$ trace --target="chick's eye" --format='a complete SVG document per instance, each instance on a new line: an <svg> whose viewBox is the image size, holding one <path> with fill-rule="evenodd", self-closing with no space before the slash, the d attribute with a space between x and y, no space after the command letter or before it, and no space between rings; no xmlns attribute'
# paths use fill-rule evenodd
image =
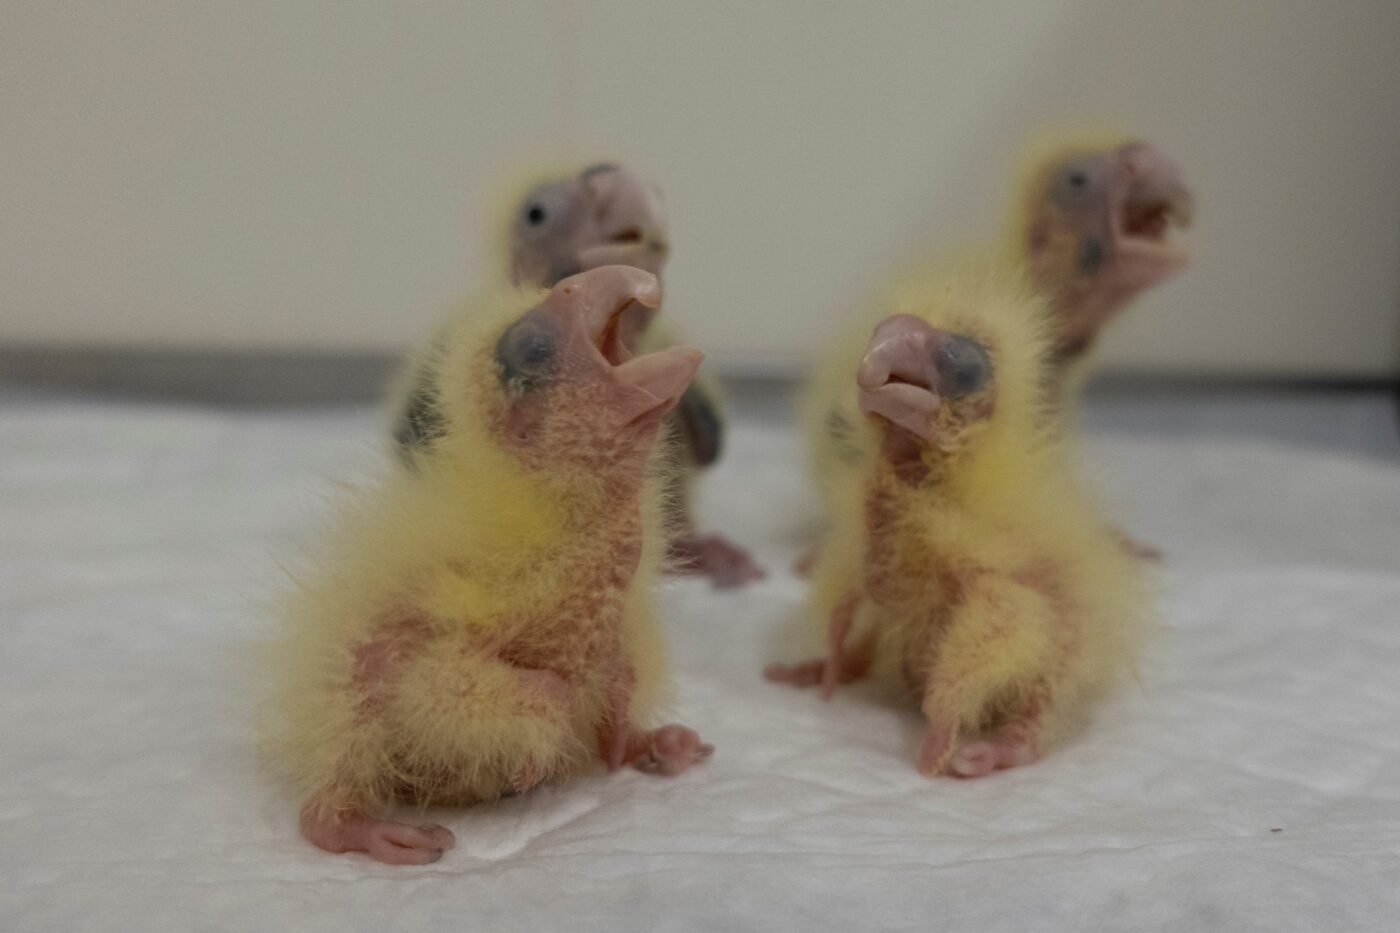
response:
<svg viewBox="0 0 1400 933"><path fill-rule="evenodd" d="M524 392L540 388L549 381L557 368L558 342L556 333L546 320L528 315L506 330L497 344L495 354L503 384L513 391Z"/></svg>
<svg viewBox="0 0 1400 933"><path fill-rule="evenodd" d="M516 234L532 241L540 241L567 227L574 197L569 185L565 183L552 183L539 186L530 192L519 204L516 225Z"/></svg>
<svg viewBox="0 0 1400 933"><path fill-rule="evenodd" d="M979 343L971 339L959 336L950 336L940 343L935 354L935 362L941 375L943 392L950 396L957 397L981 390L992 380L992 364L986 349Z"/></svg>
<svg viewBox="0 0 1400 933"><path fill-rule="evenodd" d="M1075 205L1083 203L1093 197L1100 186L1101 172L1094 162L1087 160L1068 164L1061 169L1055 181L1052 194L1056 200L1065 205Z"/></svg>

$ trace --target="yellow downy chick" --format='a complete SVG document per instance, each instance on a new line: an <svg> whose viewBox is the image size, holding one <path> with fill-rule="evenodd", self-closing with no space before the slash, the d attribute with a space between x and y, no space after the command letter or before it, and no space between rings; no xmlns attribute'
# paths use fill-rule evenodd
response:
<svg viewBox="0 0 1400 933"><path fill-rule="evenodd" d="M624 167L606 161L580 169L551 165L523 174L515 184L503 186L504 197L497 198L488 239L500 252L496 259L502 274L515 284L550 287L564 277L604 265L628 265L662 276L669 253L669 228L659 187ZM692 480L697 470L713 463L720 456L724 428L719 387L702 376L695 381L666 420L668 440L679 452L667 498L671 569L710 576L717 586L739 586L764 575L747 551L716 535L700 535L692 516ZM438 335L412 361L391 397L395 421L394 435L405 461L413 465L429 452L441 430L437 377L443 341ZM674 333L647 314L630 319L621 338L633 351L650 352L678 344Z"/></svg>
<svg viewBox="0 0 1400 933"><path fill-rule="evenodd" d="M818 371L808 399L806 420L832 525L813 574L812 616L827 627L827 657L813 662L769 667L769 679L822 687L828 697L837 685L877 671L903 680L928 719L918 767L926 774L976 775L1036 760L1078 720L1089 702L1130 666L1145 613L1145 593L1136 562L1124 555L1071 473L1061 442L1043 416L1047 318L1043 303L1015 266L973 261L946 272L907 277L876 302L863 336L846 340Z"/></svg>
<svg viewBox="0 0 1400 933"><path fill-rule="evenodd" d="M1189 252L1169 239L1172 228L1190 225L1194 200L1175 164L1153 145L1110 130L1046 136L1026 152L1018 175L1002 248L1004 261L1026 263L1033 284L1048 300L1050 331L1049 403L1053 413L1070 409L1090 370L1089 354L1102 330L1144 292L1182 270L1189 260Z"/></svg>
<svg viewBox="0 0 1400 933"><path fill-rule="evenodd" d="M286 612L287 631L271 656L279 683L269 706L269 746L304 798L301 827L308 838L329 851L361 850L387 863L434 861L454 840L444 827L415 827L383 818L392 802L470 803L522 791L551 778L577 772L599 755L611 770L629 761L666 774L677 773L710 753L693 731L677 725L647 730L666 689L664 650L650 591L664 548L659 526L665 463L656 443L663 417L683 394L701 358L699 351L679 347L634 358L617 337L630 318L660 304L656 277L637 269L611 265L564 279L547 294L509 290L476 303L446 329L439 375L442 428L435 454L412 470L389 470L379 485L352 494L327 560L303 579Z"/></svg>

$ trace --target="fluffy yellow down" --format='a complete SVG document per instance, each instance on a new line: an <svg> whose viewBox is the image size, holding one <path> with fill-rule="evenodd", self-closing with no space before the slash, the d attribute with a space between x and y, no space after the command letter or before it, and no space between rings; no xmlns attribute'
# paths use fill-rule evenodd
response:
<svg viewBox="0 0 1400 933"><path fill-rule="evenodd" d="M830 526L814 573L811 618L824 629L834 606L849 593L862 595L850 643L873 633L877 668L887 675L904 671L906 662L927 673L924 690L961 731L974 732L1044 683L1052 700L1040 728L1041 747L1053 742L1114 676L1129 668L1148 605L1138 566L1119 547L1069 468L1062 440L1051 435L1041 415L1045 317L1042 304L1013 264L973 260L942 270L913 273L885 291L816 371L804 403L804 423ZM935 327L978 339L990 350L996 389L995 413L958 456L946 458L941 482L912 488L897 481L877 453L878 435L872 420L858 413L854 375L875 322L897 312L918 315ZM876 605L864 592L865 563L876 543L867 539L865 503L877 491L893 497L901 517L878 548L893 557L900 583L898 605ZM1035 584L1047 581L1057 591L1053 599ZM930 638L931 619L942 618L939 634ZM964 583L953 591L949 573L962 575Z"/></svg>
<svg viewBox="0 0 1400 933"><path fill-rule="evenodd" d="M519 631L518 618L542 615L579 597L579 588L597 583L576 579L576 570L609 546L607 516L619 511L596 477L566 468L531 473L495 444L483 421L483 396L496 377L490 351L507 324L538 301L543 293L504 291L466 306L447 328L442 374L448 430L438 454L411 471L389 465L375 486L345 489L323 556L302 576L283 608L283 633L268 649L264 665L272 680L263 720L267 750L303 796L327 806L381 810L398 795L426 803L490 799L508 791L523 768L549 776L575 771L592 761L603 700L602 680L585 689L571 722L561 724L535 714L538 699L522 691L516 672L484 650L498 637L519 644L558 637L549 631ZM623 651L637 675L631 711L634 723L647 724L664 698L667 663L651 589L661 557L660 506L664 464L652 464L642 494L642 553L638 571L624 592ZM356 684L357 650L397 625L429 649L391 653L395 684L367 715L364 684Z"/></svg>

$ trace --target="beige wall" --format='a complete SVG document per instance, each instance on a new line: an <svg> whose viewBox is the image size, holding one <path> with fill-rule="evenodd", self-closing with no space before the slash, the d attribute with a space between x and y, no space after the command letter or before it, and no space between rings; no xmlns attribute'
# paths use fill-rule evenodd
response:
<svg viewBox="0 0 1400 933"><path fill-rule="evenodd" d="M0 0L0 343L394 349L413 339L484 270L476 211L483 187L516 157L557 149L624 156L665 185L675 230L669 305L695 340L728 365L784 365L800 357L883 265L923 242L960 243L992 231L1017 143L1031 127L1104 116L1143 130L1178 156L1199 190L1198 265L1145 302L1112 337L1109 364L1118 370L1368 374L1400 371L1400 3L1189 0L1151 4L1110 0L825 3L773 0L734 3L580 2L60 2Z"/></svg>

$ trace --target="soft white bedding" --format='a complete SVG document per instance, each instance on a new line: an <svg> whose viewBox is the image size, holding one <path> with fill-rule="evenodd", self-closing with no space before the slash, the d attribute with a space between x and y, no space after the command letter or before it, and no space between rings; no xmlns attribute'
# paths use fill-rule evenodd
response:
<svg viewBox="0 0 1400 933"><path fill-rule="evenodd" d="M855 689L824 705L814 695L763 683L762 663L788 654L778 636L801 608L803 585L785 571L803 542L805 498L796 443L788 433L754 423L736 425L726 462L704 489L705 523L754 546L773 573L744 592L716 593L697 580L672 582L664 593L680 686L678 713L719 747L710 764L671 782L632 772L594 777L477 809L433 814L455 830L460 844L435 866L411 870L316 851L295 832L296 803L260 766L250 739L249 700L237 663L241 646L268 626L263 604L282 585L275 558L294 555L323 508L328 481L373 463L378 426L367 412L279 415L49 402L0 404L0 930L705 930L1400 930L1400 461L1226 436L1096 435L1091 451L1126 527L1162 548L1162 629L1143 666L1142 684L1102 708L1085 734L1038 765L972 782L921 779L911 765L918 720Z"/></svg>

